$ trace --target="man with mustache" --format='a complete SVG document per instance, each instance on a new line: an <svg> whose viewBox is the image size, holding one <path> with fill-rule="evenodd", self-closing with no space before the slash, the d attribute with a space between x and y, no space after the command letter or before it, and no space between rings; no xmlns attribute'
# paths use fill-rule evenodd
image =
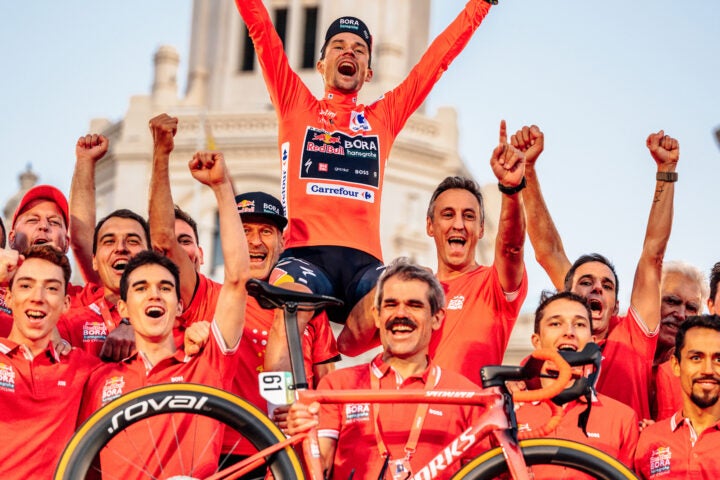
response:
<svg viewBox="0 0 720 480"><path fill-rule="evenodd" d="M296 403L291 407L288 419L289 433L294 434L318 424L321 457L328 478L350 478L353 471L355 478L377 478L385 463L393 478L410 478L409 473L418 474L414 467L428 463L437 453L438 446L446 445L466 429L478 412L478 408L456 405L411 406L390 404L377 405L367 404L320 405L316 403L307 406ZM318 389L350 389L354 388L388 390L447 389L475 391L479 388L461 375L436 365L428 355L431 336L436 335L445 315L443 288L430 271L400 258L389 264L378 282L374 318L384 350L369 363L332 372L321 379ZM446 468L439 478L449 478L454 471Z"/></svg>
<svg viewBox="0 0 720 480"><path fill-rule="evenodd" d="M692 478L715 479L720 471L720 457L717 452L720 441L720 346L720 316L715 315L691 316L679 327L674 355L670 359L674 375L679 377L682 390L682 408L671 417L649 426L641 433L635 457L635 471L643 479L685 479Z"/></svg>

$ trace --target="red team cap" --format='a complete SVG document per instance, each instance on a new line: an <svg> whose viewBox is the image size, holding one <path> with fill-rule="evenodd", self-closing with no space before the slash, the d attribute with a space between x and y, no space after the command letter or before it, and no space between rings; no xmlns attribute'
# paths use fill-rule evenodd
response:
<svg viewBox="0 0 720 480"><path fill-rule="evenodd" d="M60 190L50 185L39 185L33 187L24 194L12 218L12 228L14 228L18 217L29 207L31 203L37 200L46 200L55 203L61 211L66 227L68 226L68 203L66 198Z"/></svg>
<svg viewBox="0 0 720 480"><path fill-rule="evenodd" d="M238 212L243 220L247 219L249 222L254 217L258 217L269 221L278 227L281 232L289 222L285 216L283 205L277 198L269 194L262 192L248 192L236 196L235 199L237 206Z"/></svg>

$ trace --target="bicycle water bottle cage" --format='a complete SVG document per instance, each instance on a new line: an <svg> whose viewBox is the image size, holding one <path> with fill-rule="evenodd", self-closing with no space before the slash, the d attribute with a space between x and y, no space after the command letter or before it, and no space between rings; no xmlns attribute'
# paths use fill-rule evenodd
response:
<svg viewBox="0 0 720 480"><path fill-rule="evenodd" d="M331 296L300 292L285 289L271 285L269 283L255 279L249 279L246 284L246 289L249 295L255 297L262 308L267 309L283 308L287 304L294 304L299 307L304 307L311 310L329 307L338 307L343 305L342 301Z"/></svg>

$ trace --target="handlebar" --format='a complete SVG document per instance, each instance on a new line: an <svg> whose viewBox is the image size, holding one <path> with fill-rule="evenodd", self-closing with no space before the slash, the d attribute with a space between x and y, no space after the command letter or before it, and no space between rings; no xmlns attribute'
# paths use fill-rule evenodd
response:
<svg viewBox="0 0 720 480"><path fill-rule="evenodd" d="M542 362L549 361L553 362L558 369L558 378L551 385L535 390L531 390L517 391L513 393L513 399L517 402L531 402L549 399L557 395L564 390L572 375L571 367L563 357L557 350L549 349L541 349L533 351L531 357Z"/></svg>

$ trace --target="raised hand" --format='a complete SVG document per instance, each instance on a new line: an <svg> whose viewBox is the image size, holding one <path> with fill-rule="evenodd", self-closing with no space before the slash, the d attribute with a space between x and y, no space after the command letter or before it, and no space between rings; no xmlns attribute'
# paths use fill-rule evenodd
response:
<svg viewBox="0 0 720 480"><path fill-rule="evenodd" d="M524 126L511 137L511 144L516 148L525 154L525 163L527 169L533 167L537 159L544 149L544 133L535 125L529 126Z"/></svg>
<svg viewBox="0 0 720 480"><path fill-rule="evenodd" d="M14 249L0 249L0 286L8 286L15 273L24 260L24 256Z"/></svg>
<svg viewBox="0 0 720 480"><path fill-rule="evenodd" d="M514 187L520 184L525 172L525 157L524 153L507 142L506 124L503 119L500 124L499 140L499 144L493 151L490 162L493 172L500 183L507 187Z"/></svg>
<svg viewBox="0 0 720 480"><path fill-rule="evenodd" d="M149 123L149 127L152 134L155 149L168 153L172 151L174 147L174 137L177 131L178 119L163 113L151 119Z"/></svg>
<svg viewBox="0 0 720 480"><path fill-rule="evenodd" d="M225 163L223 154L219 152L196 152L189 163L189 167L192 175L199 182L211 187L229 181L229 175Z"/></svg>
<svg viewBox="0 0 720 480"><path fill-rule="evenodd" d="M211 323L207 321L198 321L188 326L185 331L184 338L184 350L187 355L194 355L198 354L207 342L210 336L211 328Z"/></svg>
<svg viewBox="0 0 720 480"><path fill-rule="evenodd" d="M76 144L76 159L79 161L91 161L93 164L102 158L107 152L109 145L109 141L105 136L97 134L89 134L79 138Z"/></svg>
<svg viewBox="0 0 720 480"><path fill-rule="evenodd" d="M674 170L679 160L679 142L675 139L664 134L664 130L660 130L659 132L650 134L646 141L646 145L658 167L668 167Z"/></svg>

